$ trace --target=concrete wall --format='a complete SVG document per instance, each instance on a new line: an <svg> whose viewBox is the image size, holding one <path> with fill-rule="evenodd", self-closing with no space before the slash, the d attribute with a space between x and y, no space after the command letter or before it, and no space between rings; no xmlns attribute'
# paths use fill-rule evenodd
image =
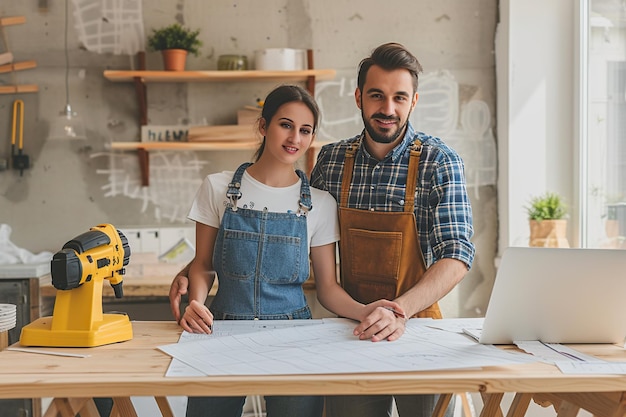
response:
<svg viewBox="0 0 626 417"><path fill-rule="evenodd" d="M440 136L465 150L467 169L472 176L470 191L475 217L477 256L475 266L448 303L447 314L470 316L484 312L494 274L498 227L495 179L495 74L494 40L498 15L498 0L395 0L389 4L372 1L298 0L236 1L214 0L142 1L144 32L176 21L201 30L203 45L201 56L188 58L189 69L215 69L218 55L232 53L246 54L252 62L254 50L272 47L313 48L316 68L336 68L338 76L332 82L320 83L317 88L324 110L323 141L356 135L362 128L353 97L357 63L377 45L391 40L403 43L417 55L425 70L416 120L416 128ZM4 28L16 60L36 59L38 68L0 76L0 83L38 84L38 94L0 95L0 158L10 159L10 122L13 99L20 98L26 103L24 151L30 156L32 167L21 176L14 170L0 172L0 221L13 227L12 242L32 252L56 251L68 240L98 223L112 223L120 228L142 226L190 226L184 217L198 185L206 173L231 168L250 157L251 152L151 152L151 186L141 187L135 153L112 153L107 146L110 141L134 141L139 139L138 106L132 83L113 83L102 77L105 69L132 69L135 60L130 56L97 53L83 48L74 29L77 17L70 13L69 50L69 87L71 107L80 112L86 123L88 140L79 142L49 141L50 122L65 105L65 59L63 55L64 11L63 2L49 2L47 10L38 9L36 2L3 2L0 8L0 16L26 15L26 24ZM266 83L234 84L176 84L148 86L149 121L153 124L199 123L222 124L235 123L235 110L264 96L274 85ZM159 54L147 53L148 69L162 69ZM447 88L445 99L437 101L438 85ZM479 181L477 174L481 167L488 166L487 178ZM445 116L448 125L437 124L438 111ZM467 126L483 123L476 134ZM483 144L494 156L484 159ZM468 111L479 103L479 113ZM466 142L469 136L477 142Z"/></svg>

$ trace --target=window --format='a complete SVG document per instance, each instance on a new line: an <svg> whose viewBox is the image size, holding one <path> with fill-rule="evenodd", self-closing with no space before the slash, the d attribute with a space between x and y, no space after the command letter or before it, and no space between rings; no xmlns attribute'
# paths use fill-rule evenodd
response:
<svg viewBox="0 0 626 417"><path fill-rule="evenodd" d="M583 0L583 6L587 11L583 27L584 31L581 56L583 61L582 84L584 90L581 96L585 103L586 118L583 130L582 157L586 166L583 179L586 198L583 198L583 246L593 248L626 248L626 0Z"/></svg>

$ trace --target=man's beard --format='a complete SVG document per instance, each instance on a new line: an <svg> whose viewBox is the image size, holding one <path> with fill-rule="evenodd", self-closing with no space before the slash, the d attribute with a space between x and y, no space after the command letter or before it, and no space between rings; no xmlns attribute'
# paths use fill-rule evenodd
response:
<svg viewBox="0 0 626 417"><path fill-rule="evenodd" d="M404 132L408 122L408 118L403 124L399 125L400 119L396 117L391 117L378 113L374 114L371 118L367 119L363 113L363 110L361 110L362 118L367 132L373 141L379 143L383 144L387 144L395 142ZM396 130L387 132L380 132L374 128L372 124L368 120L375 119L396 120L398 123L398 127Z"/></svg>

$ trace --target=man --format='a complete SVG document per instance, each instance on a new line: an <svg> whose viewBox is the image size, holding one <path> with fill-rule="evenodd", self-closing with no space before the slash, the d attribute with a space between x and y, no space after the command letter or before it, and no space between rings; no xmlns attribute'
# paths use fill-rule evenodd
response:
<svg viewBox="0 0 626 417"><path fill-rule="evenodd" d="M472 265L475 249L470 240L473 233L471 208L466 189L463 163L458 154L437 138L415 131L408 119L417 102L418 74L423 70L417 59L399 43L388 43L380 46L360 63L355 98L365 126L363 133L352 138L324 146L321 150L311 176L311 185L330 192L338 202L341 232L340 247L341 283L349 294L358 301L365 303L382 298L396 301L408 316L441 318L437 302L460 282ZM394 396L327 396L326 409L327 417L379 417L391 415ZM412 415L431 416L437 397L433 395L402 395L394 397L401 417ZM396 340L404 331L405 320L399 317L395 322L375 331L377 337L371 340ZM180 296L186 292L187 281L178 276L169 291L173 315L179 317ZM364 338L372 338L369 330L376 318L358 324L354 332Z"/></svg>
<svg viewBox="0 0 626 417"><path fill-rule="evenodd" d="M470 240L473 233L471 207L466 191L463 162L458 154L437 138L414 131L408 119L418 100L418 75L422 69L417 59L399 43L389 43L380 46L360 63L355 98L365 126L361 135L325 146L321 150L311 176L311 185L329 191L339 203L341 283L351 296L361 302L382 298L395 300L409 316L441 318L437 302L459 283L471 266L475 250ZM328 417L373 416L391 416L392 396L328 396L326 405ZM400 417L431 414L437 397L425 394L395 397Z"/></svg>

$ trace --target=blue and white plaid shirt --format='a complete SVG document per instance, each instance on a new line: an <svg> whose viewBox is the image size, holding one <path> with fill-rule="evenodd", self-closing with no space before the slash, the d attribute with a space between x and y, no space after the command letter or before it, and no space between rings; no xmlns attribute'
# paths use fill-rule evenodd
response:
<svg viewBox="0 0 626 417"><path fill-rule="evenodd" d="M352 184L348 200L348 207L370 211L399 212L403 211L406 182L411 144L418 138L422 143L422 150L415 193L415 214L421 246L427 267L441 258L451 258L461 260L470 269L476 249L470 240L473 234L472 211L467 193L463 162L460 156L440 139L415 131L409 122L404 140L380 161L370 155L362 142L356 153ZM311 186L330 192L339 202L346 149L363 135L364 134L323 146L320 151L314 168L311 175Z"/></svg>

